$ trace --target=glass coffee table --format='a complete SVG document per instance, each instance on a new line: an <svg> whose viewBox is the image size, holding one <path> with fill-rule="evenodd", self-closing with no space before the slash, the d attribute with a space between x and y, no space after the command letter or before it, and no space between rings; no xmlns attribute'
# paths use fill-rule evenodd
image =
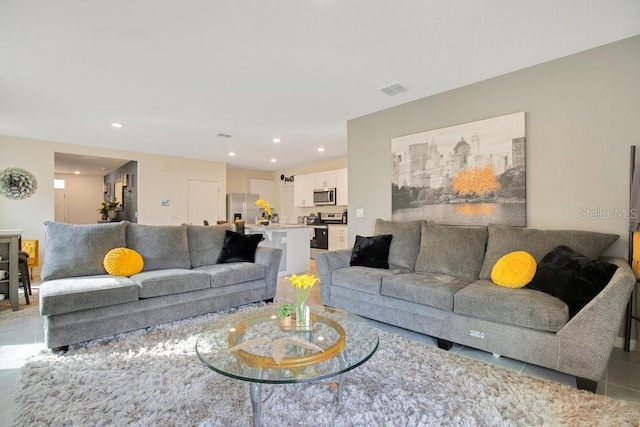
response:
<svg viewBox="0 0 640 427"><path fill-rule="evenodd" d="M204 365L222 375L250 383L250 396L253 412L253 426L261 426L262 384L286 384L316 381L337 376L337 401L340 401L347 373L367 361L378 349L378 331L359 317L341 310L319 306L311 307L312 326L307 328L281 327L276 315L277 306L272 305L254 309L244 310L218 319L197 339L196 353ZM273 389L265 401L272 395Z"/></svg>

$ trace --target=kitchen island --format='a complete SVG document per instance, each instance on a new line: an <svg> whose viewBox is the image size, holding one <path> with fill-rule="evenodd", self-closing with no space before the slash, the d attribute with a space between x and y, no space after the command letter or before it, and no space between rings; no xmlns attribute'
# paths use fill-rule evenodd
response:
<svg viewBox="0 0 640 427"><path fill-rule="evenodd" d="M259 245L282 249L283 253L281 260L279 271L279 276L304 273L309 272L310 263L309 226L300 224L271 224L268 226L246 225L245 228L245 234L263 234L264 239Z"/></svg>

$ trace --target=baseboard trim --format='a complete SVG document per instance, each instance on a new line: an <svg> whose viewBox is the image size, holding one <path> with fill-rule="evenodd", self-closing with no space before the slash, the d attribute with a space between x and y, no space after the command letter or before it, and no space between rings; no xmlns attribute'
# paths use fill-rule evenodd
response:
<svg viewBox="0 0 640 427"><path fill-rule="evenodd" d="M614 347L623 348L624 350L624 343L625 341L623 337L617 337L614 343ZM635 351L638 347L638 341L633 339L631 339L630 344L630 351Z"/></svg>

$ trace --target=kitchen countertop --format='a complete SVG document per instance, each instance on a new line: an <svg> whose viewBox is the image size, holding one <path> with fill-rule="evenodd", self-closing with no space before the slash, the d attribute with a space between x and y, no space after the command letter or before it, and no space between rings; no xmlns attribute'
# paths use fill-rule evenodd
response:
<svg viewBox="0 0 640 427"><path fill-rule="evenodd" d="M310 226L302 224L271 224L267 226L251 225L245 225L245 230L269 230L288 229L309 228Z"/></svg>

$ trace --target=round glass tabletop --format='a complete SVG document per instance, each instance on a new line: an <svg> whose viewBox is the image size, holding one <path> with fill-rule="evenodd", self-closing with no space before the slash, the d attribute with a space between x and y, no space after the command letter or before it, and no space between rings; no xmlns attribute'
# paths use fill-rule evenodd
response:
<svg viewBox="0 0 640 427"><path fill-rule="evenodd" d="M311 307L313 326L310 330L298 330L294 328L281 328L276 314L277 305L246 310L220 318L201 334L196 343L196 352L200 360L212 370L228 377L251 382L281 384L314 381L343 374L362 364L374 354L378 346L378 331L359 317L341 310L318 306Z"/></svg>

